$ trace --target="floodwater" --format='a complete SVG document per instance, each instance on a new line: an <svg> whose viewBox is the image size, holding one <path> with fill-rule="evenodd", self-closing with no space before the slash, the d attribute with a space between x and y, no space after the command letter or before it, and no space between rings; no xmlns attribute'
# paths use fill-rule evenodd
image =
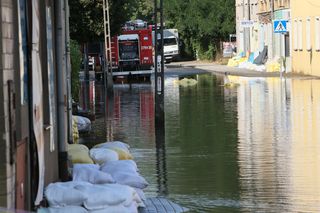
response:
<svg viewBox="0 0 320 213"><path fill-rule="evenodd" d="M179 77L175 75L166 76L164 101L165 117L165 135L161 141L156 141L153 83L127 84L115 84L113 96L108 100L107 121L105 125L103 116L97 116L92 143L102 142L105 138L124 141L130 144L133 154L142 174L150 184L145 190L147 196L164 196L195 212L320 212L320 80L265 78L221 77L210 74L189 76L197 80L197 84L193 86L179 86ZM227 87L221 85L231 82ZM96 91L101 88L96 84Z"/></svg>

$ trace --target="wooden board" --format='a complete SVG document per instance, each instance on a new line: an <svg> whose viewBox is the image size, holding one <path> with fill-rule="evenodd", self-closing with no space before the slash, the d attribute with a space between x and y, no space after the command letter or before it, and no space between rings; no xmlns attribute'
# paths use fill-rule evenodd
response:
<svg viewBox="0 0 320 213"><path fill-rule="evenodd" d="M189 210L169 200L164 198L157 197L155 198L148 198L145 202L146 208L139 208L139 213L179 213L186 212Z"/></svg>

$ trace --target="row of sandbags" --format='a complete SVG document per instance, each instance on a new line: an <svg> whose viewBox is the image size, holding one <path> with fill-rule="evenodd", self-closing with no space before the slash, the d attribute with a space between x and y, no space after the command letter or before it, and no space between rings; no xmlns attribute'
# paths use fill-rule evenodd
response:
<svg viewBox="0 0 320 213"><path fill-rule="evenodd" d="M148 185L147 181L140 175L136 163L132 160L132 156L129 150L129 146L122 142L116 141L99 144L89 150L86 146L79 144L72 144L68 145L68 152L70 159L73 164L72 173L72 181L64 183L54 183L49 185L45 191L45 196L48 201L50 208L42 209L43 211L66 212L92 212L97 213L101 212L116 213L125 212L136 213L139 207L144 207L145 196L143 191Z"/></svg>

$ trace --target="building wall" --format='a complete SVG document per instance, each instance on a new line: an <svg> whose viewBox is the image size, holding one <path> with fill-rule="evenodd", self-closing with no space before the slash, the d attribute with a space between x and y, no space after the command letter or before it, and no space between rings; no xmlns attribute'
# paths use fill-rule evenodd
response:
<svg viewBox="0 0 320 213"><path fill-rule="evenodd" d="M0 196L0 206L5 206L9 208L15 208L15 166L10 164L10 157L9 153L10 148L9 143L10 139L9 133L9 129L8 92L8 86L7 82L14 79L14 59L16 55L14 45L16 32L14 30L15 26L14 19L14 5L12 0L1 0L0 5L0 23L0 51L1 55L0 62L0 101L0 169L0 187L1 191Z"/></svg>
<svg viewBox="0 0 320 213"><path fill-rule="evenodd" d="M320 48L317 47L317 43L320 44L320 21L316 19L320 16L320 4L319 0L310 0L306 1L296 0L291 0L292 22L292 71L298 73L308 74L318 76L320 76ZM308 31L307 23L309 23L310 27ZM307 40L311 41L309 46ZM308 18L311 21L307 21Z"/></svg>
<svg viewBox="0 0 320 213"><path fill-rule="evenodd" d="M252 52L257 50L258 46L258 30L259 26L258 21L258 14L257 16L258 8L258 0L236 0L236 26L237 42L238 52L241 52L247 49ZM255 22L254 27L246 29L239 25L242 20L251 20Z"/></svg>

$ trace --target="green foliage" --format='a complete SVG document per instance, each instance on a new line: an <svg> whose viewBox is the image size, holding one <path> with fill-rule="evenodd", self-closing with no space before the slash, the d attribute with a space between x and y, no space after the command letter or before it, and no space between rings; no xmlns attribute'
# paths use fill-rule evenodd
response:
<svg viewBox="0 0 320 213"><path fill-rule="evenodd" d="M103 26L103 0L69 0L70 14L70 34L71 38L81 43L86 42L96 41L103 40L104 29ZM142 0L109 0L110 12L110 21L111 33L112 35L116 34L121 30L121 26L127 21L131 19L134 14L138 15L137 10L139 6L140 2L145 2Z"/></svg>
<svg viewBox="0 0 320 213"><path fill-rule="evenodd" d="M132 16L131 19L132 20L140 19L145 21L148 23L152 23L153 21L153 16L154 8L153 10L154 4L154 0L138 0L137 5L137 7Z"/></svg>
<svg viewBox="0 0 320 213"><path fill-rule="evenodd" d="M81 62L81 55L80 48L79 44L75 41L74 40L70 40L70 49L71 67L71 89L72 97L77 103L79 100L79 88L80 84L79 79L79 73Z"/></svg>
<svg viewBox="0 0 320 213"><path fill-rule="evenodd" d="M235 33L235 0L169 0L165 2L165 18L167 26L175 28L179 30L181 40L185 43L185 51L188 53L194 53L191 55L196 55L195 51L200 59L214 59L218 49L220 40L227 40L230 33Z"/></svg>

